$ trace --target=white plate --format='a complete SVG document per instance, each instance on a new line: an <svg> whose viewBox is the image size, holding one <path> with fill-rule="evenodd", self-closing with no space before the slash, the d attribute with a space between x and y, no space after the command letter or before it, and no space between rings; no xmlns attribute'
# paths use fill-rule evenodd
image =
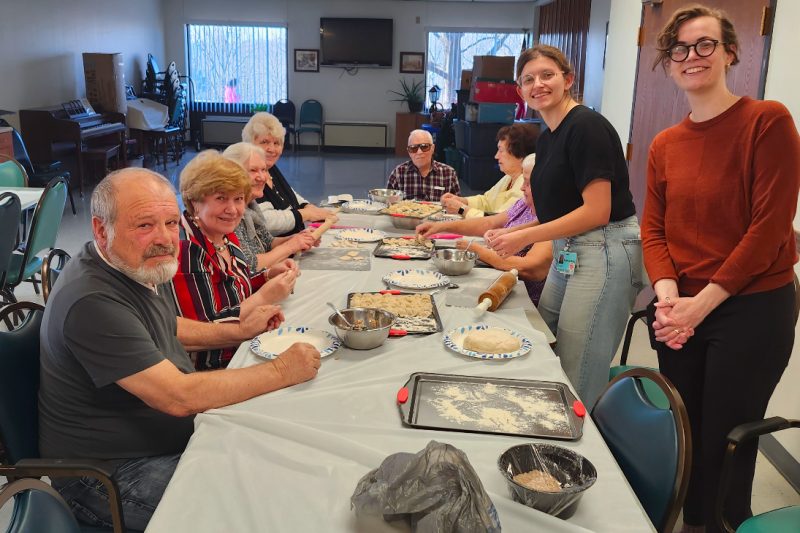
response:
<svg viewBox="0 0 800 533"><path fill-rule="evenodd" d="M320 351L320 358L327 357L337 350L341 344L339 340L326 331L314 329L304 326L284 326L268 332L263 333L253 339L250 344L250 349L257 355L269 359L274 359L282 352L297 342L305 342L311 344Z"/></svg>
<svg viewBox="0 0 800 533"><path fill-rule="evenodd" d="M433 288L444 287L450 284L450 278L436 271L417 269L402 269L387 274L381 279L385 282L399 287L413 289L429 289Z"/></svg>
<svg viewBox="0 0 800 533"><path fill-rule="evenodd" d="M384 238L386 234L383 231L370 228L351 228L349 229L342 229L337 232L336 237L340 239L358 242L375 242Z"/></svg>
<svg viewBox="0 0 800 533"><path fill-rule="evenodd" d="M369 199L355 199L351 201L343 203L341 207L343 211L352 213L375 214L379 211L388 207L387 204L373 201Z"/></svg>
<svg viewBox="0 0 800 533"><path fill-rule="evenodd" d="M444 345L448 348L458 353L472 357L483 359L508 359L518 357L527 354L531 349L532 345L530 340L515 331L504 328L494 328L484 324L479 324L475 325L469 325L456 328L445 334L443 338ZM468 350L463 347L464 339L471 330L486 330L488 329L499 329L508 333L521 341L521 345L519 349L513 352L507 353L485 353Z"/></svg>

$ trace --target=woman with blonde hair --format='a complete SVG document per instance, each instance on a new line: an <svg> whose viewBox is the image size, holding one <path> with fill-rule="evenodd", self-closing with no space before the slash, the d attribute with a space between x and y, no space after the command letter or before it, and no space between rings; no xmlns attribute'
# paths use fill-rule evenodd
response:
<svg viewBox="0 0 800 533"><path fill-rule="evenodd" d="M267 173L265 152L258 146L244 141L227 147L222 155L240 165L248 172L251 182L251 199L246 205L242 219L235 231L251 272L256 273L267 270L266 275L274 275L284 270L284 264L297 269L295 262L288 258L298 252L305 251L319 243L310 232L305 230L290 237L274 237L270 232L264 215L257 203L257 199L264 195L264 189Z"/></svg>
<svg viewBox="0 0 800 533"><path fill-rule="evenodd" d="M172 280L170 289L180 316L195 320L211 322L234 321L260 306L275 304L285 299L292 291L297 275L296 269L289 269L265 281L263 274L252 277L234 230L238 226L251 195L251 180L240 165L223 157L213 149L199 154L186 165L180 176L180 190L185 209L181 222L181 237L178 272ZM189 352L198 370L226 367L237 346L220 346L212 350Z"/></svg>
<svg viewBox="0 0 800 533"><path fill-rule="evenodd" d="M608 380L609 367L620 341L636 295L643 285L639 231L622 145L616 130L602 115L578 103L570 94L575 77L572 67L562 52L551 46L537 45L522 52L516 65L518 92L530 107L539 112L548 128L538 137L536 163L530 180L537 221L513 228L490 230L486 235L489 244L500 256L508 257L529 244L553 240L553 258L538 309L557 339L555 350L567 375L585 404L591 409Z"/></svg>
<svg viewBox="0 0 800 533"><path fill-rule="evenodd" d="M696 4L675 11L658 36L658 57L652 68L660 65L687 98L691 112L683 121L657 134L650 148L645 206L642 220L644 259L658 302L649 307L660 370L678 388L688 411L692 437L692 468L683 514L685 532L719 531L714 511L728 434L736 425L761 420L790 357L794 341L794 265L797 256L793 224L800 187L800 138L790 113L779 102L755 100L733 94L726 85L726 72L738 62L739 44L733 24L724 12ZM750 503L758 440L737 447L737 462L730 481L724 515L735 527L751 515Z"/></svg>
<svg viewBox="0 0 800 533"><path fill-rule="evenodd" d="M275 164L283 152L286 131L277 118L267 112L258 112L253 115L242 131L242 141L258 145L266 154L266 171L264 193L262 197L255 199L263 211L270 233L281 236L298 233L304 229L304 222L322 220L331 215L331 211L316 206L308 202L291 187Z"/></svg>

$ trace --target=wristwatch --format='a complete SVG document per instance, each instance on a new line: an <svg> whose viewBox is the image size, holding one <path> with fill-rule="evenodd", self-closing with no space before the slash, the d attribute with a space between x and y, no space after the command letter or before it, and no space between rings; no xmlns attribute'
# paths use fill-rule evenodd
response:
<svg viewBox="0 0 800 533"><path fill-rule="evenodd" d="M466 210L464 206L463 205L459 207L457 211L458 215L464 216L463 215L465 214Z"/></svg>

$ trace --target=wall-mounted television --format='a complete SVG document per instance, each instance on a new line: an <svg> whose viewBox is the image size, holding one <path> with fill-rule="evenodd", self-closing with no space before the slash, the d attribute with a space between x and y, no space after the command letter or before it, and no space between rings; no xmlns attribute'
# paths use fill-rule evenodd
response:
<svg viewBox="0 0 800 533"><path fill-rule="evenodd" d="M320 37L321 65L345 67L350 66L384 68L392 67L393 51L393 19L355 18L320 18Z"/></svg>

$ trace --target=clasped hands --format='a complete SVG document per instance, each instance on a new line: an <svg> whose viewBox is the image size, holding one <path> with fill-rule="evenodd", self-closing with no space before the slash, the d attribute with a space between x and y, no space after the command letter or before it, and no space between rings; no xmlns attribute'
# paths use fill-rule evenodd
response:
<svg viewBox="0 0 800 533"><path fill-rule="evenodd" d="M652 323L656 341L665 343L669 348L676 350L681 349L695 332L695 328L705 319L707 313L703 309L696 297L666 297L661 301L655 303L655 321Z"/></svg>

